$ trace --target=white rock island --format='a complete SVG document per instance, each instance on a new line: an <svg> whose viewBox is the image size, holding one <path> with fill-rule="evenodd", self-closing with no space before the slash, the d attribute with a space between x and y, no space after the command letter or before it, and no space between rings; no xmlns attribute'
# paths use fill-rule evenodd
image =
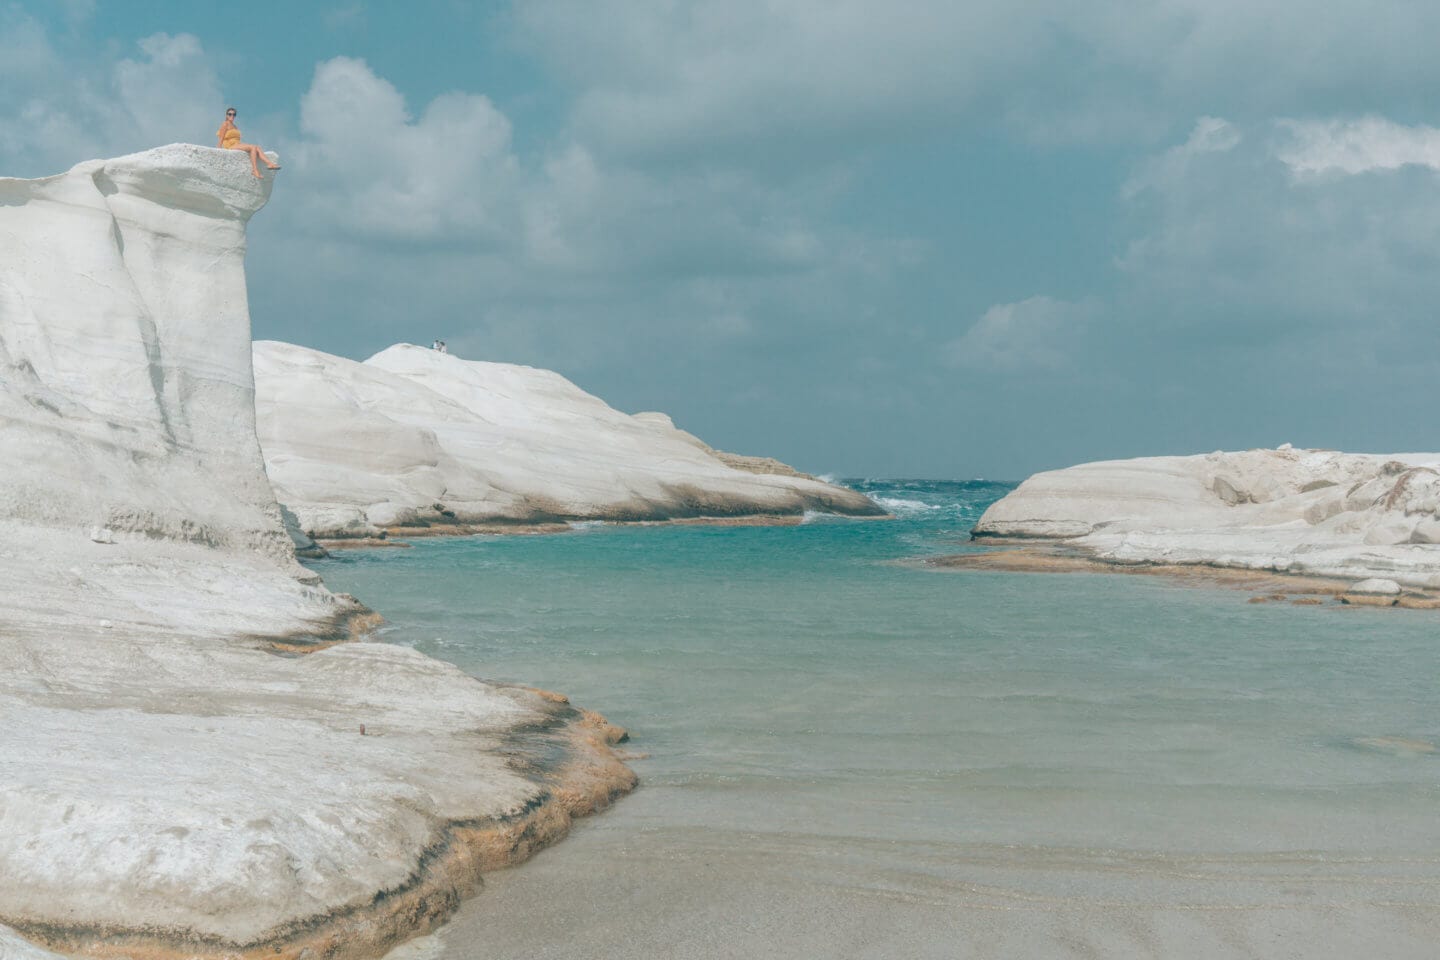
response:
<svg viewBox="0 0 1440 960"><path fill-rule="evenodd" d="M773 461L719 454L657 413L622 414L554 372L511 364L471 361L412 345L395 345L362 363L287 344L262 340L254 345L259 437L276 496L297 518L304 532L316 538L367 537L395 527L465 530L465 524L536 523L572 520L655 520L799 515L811 510L862 516L883 515L884 511L862 494L799 474Z"/></svg>
<svg viewBox="0 0 1440 960"><path fill-rule="evenodd" d="M0 923L53 950L97 956L371 957L444 917L477 884L480 871L515 859L564 832L571 815L599 808L635 781L605 746L619 732L554 695L487 684L406 648L363 642L328 644L360 634L373 616L352 598L334 595L296 563L256 444L250 332L243 267L246 222L267 200L272 180L255 181L242 153L174 144L36 180L0 179L0 716ZM0 954L43 957L1 927Z"/></svg>
<svg viewBox="0 0 1440 960"><path fill-rule="evenodd" d="M1398 593L1400 588L1440 590L1440 454L1371 455L1285 447L1281 448L1089 463L1034 475L987 510L973 530L977 537L1056 540L1108 563L1197 565L1306 575L1349 581L1376 579L1391 582L1396 588L1372 585L1354 593L1378 595Z"/></svg>

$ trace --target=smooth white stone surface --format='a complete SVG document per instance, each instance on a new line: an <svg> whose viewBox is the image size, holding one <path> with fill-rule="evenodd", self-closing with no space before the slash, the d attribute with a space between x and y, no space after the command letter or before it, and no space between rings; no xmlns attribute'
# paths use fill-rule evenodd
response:
<svg viewBox="0 0 1440 960"><path fill-rule="evenodd" d="M802 476L737 470L661 414L624 415L554 372L518 365L473 361L411 345L395 345L362 363L287 344L262 340L254 345L259 435L276 495L311 536L363 535L397 524L428 522L539 521L559 519L659 519L763 513L796 514L809 510L878 515L882 511L861 494Z"/></svg>
<svg viewBox="0 0 1440 960"><path fill-rule="evenodd" d="M1381 595L1397 595L1402 592L1400 585L1392 580L1377 578L1371 578L1356 583L1350 586L1349 593Z"/></svg>
<svg viewBox="0 0 1440 960"><path fill-rule="evenodd" d="M1409 587L1440 588L1440 453L1376 455L1293 449L1287 445L1279 449L1098 462L1037 474L987 510L975 528L977 535L1061 538L1110 561L1182 563L1274 570L1351 579L1384 578Z"/></svg>
<svg viewBox="0 0 1440 960"><path fill-rule="evenodd" d="M38 180L0 179L0 412L5 467L0 486L0 517L68 528L79 525L124 533L264 550L281 560L289 553L288 541L276 533L277 511L254 440L253 385L248 356L250 331L243 264L246 220L267 201L272 181L250 178L244 155L196 146L174 145L126 157L82 163L65 174Z"/></svg>
<svg viewBox="0 0 1440 960"><path fill-rule="evenodd" d="M250 340L243 262L246 220L267 201L272 180L255 181L242 153L174 144L120 159L82 163L66 174L33 181L0 179L0 703L0 920L11 927L118 928L250 942L283 925L370 904L377 893L405 883L452 822L508 814L537 797L543 787L514 771L532 757L505 737L517 725L545 721L554 711L533 693L483 684L409 649L348 643L301 658L278 657L257 637L309 637L338 628L359 604L331 593L295 562L256 442ZM0 956L45 957L0 929Z"/></svg>

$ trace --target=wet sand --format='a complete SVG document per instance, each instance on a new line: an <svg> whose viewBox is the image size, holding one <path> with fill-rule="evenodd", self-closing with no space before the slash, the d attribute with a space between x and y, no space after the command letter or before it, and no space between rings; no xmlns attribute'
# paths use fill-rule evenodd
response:
<svg viewBox="0 0 1440 960"><path fill-rule="evenodd" d="M1285 855L1241 857L1130 855L1109 851L914 843L658 825L665 791L641 792L600 820L584 823L564 845L544 853L522 868L487 875L484 893L463 906L450 925L414 947L426 960L496 958L826 958L1083 957L1124 958L1380 957L1403 960L1434 957L1440 931L1434 866L1369 860L1347 863Z"/></svg>

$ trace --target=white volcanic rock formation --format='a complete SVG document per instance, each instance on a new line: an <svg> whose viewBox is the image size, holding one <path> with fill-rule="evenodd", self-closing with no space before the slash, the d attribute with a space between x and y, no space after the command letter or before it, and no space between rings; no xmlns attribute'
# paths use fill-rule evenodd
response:
<svg viewBox="0 0 1440 960"><path fill-rule="evenodd" d="M35 180L0 179L0 713L0 922L61 951L139 952L151 957L219 955L371 955L447 911L475 883L477 870L562 832L569 813L602 803L631 777L596 741L604 732L552 696L486 685L411 650L370 643L341 644L300 657L277 655L348 635L369 613L351 598L333 595L295 563L255 438L249 326L243 265L246 221L267 199L272 181L256 181L241 153L177 144ZM0 955L44 957L0 926Z"/></svg>
<svg viewBox="0 0 1440 960"><path fill-rule="evenodd" d="M259 437L276 496L298 519L305 532L316 537L366 536L397 525L533 522L573 519L652 520L763 514L796 515L808 510L877 516L884 511L861 494L799 474L771 460L723 457L658 413L624 415L554 372L517 365L470 361L411 345L395 345L362 363L287 344L263 341L254 344Z"/></svg>
<svg viewBox="0 0 1440 960"><path fill-rule="evenodd" d="M1034 475L986 511L973 531L978 536L1059 538L1101 559L1121 563L1203 564L1355 579L1382 578L1413 587L1440 588L1440 454L1372 455L1289 448L1089 463Z"/></svg>

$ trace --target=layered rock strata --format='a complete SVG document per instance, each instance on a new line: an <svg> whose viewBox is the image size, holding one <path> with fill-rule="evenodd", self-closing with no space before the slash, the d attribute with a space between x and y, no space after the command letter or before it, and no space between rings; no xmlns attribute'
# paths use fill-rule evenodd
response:
<svg viewBox="0 0 1440 960"><path fill-rule="evenodd" d="M1370 455L1288 447L1091 463L1034 475L987 510L973 530L977 537L1057 539L1103 561L1116 563L1199 564L1356 580L1379 578L1412 588L1440 589L1440 454Z"/></svg>
<svg viewBox="0 0 1440 960"><path fill-rule="evenodd" d="M0 180L0 718L0 923L51 949L97 956L372 956L440 919L478 882L479 870L517 858L563 833L570 816L602 806L634 781L606 746L618 733L552 695L487 684L406 648L356 641L375 616L298 566L257 445L243 258L246 222L267 200L272 182L254 180L242 154L175 144L39 180ZM0 926L0 955L44 957Z"/></svg>
<svg viewBox="0 0 1440 960"><path fill-rule="evenodd" d="M533 523L562 520L646 520L800 514L817 511L866 516L883 515L883 510L861 494L800 474L775 461L719 454L660 414L625 415L554 372L509 364L471 361L410 345L393 346L362 363L287 344L262 341L254 344L259 436L276 495L311 537L371 537L389 528L464 528L466 524Z"/></svg>

